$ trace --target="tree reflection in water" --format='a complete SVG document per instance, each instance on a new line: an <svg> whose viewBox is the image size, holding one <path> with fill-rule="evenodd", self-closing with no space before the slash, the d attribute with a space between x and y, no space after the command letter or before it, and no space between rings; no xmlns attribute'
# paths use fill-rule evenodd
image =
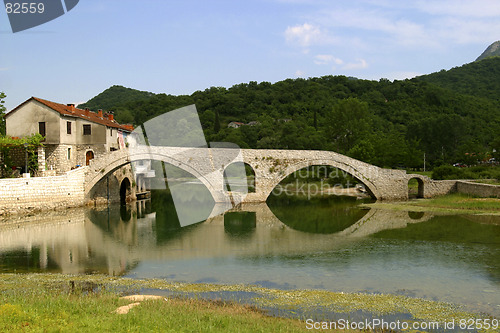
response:
<svg viewBox="0 0 500 333"><path fill-rule="evenodd" d="M343 196L324 196L312 197L309 201L299 196L289 196L283 195L277 196L271 195L267 201L268 206L280 221L291 228L300 231L312 233L329 234L339 232L354 224L366 215L369 210L358 207L360 202L364 202L353 197ZM370 201L370 198L365 201Z"/></svg>

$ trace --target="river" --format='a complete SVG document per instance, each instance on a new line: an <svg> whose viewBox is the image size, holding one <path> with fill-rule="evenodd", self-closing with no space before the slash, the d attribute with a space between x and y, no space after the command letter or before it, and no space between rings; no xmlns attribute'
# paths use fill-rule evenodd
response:
<svg viewBox="0 0 500 333"><path fill-rule="evenodd" d="M500 216L434 215L430 213L365 209L358 206L363 200L347 197L319 197L307 200L296 197L271 197L266 204L248 204L202 222L181 228L171 196L165 193L155 193L151 201L140 201L127 206L113 206L101 208L85 208L41 213L31 216L3 218L0 222L0 272L46 272L80 274L99 273L136 278L160 278L172 281L235 284L250 284L282 289L322 289L345 292L386 293L454 303L464 305L467 310L500 316Z"/></svg>

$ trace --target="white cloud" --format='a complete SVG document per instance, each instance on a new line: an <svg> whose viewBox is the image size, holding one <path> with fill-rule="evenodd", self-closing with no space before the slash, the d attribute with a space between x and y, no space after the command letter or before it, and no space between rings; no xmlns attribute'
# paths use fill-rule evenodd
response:
<svg viewBox="0 0 500 333"><path fill-rule="evenodd" d="M295 76L298 77L304 77L306 76L306 72L302 71L303 70L298 70L295 72Z"/></svg>
<svg viewBox="0 0 500 333"><path fill-rule="evenodd" d="M349 43L353 34L365 42L374 42L374 35L377 41L383 40L385 45L398 44L406 46L424 46L430 44L436 45L433 41L426 26L422 22L417 23L407 18L402 15L395 18L386 12L376 9L351 8L349 9L337 9L328 11L324 11L316 16L317 21L322 25L330 29L335 29L342 32L344 35L349 34L349 38L344 37L343 43Z"/></svg>
<svg viewBox="0 0 500 333"><path fill-rule="evenodd" d="M307 16L309 21L331 31L338 31L337 36L349 34L360 37L366 43L373 45L374 42L381 43L387 47L392 47L440 49L451 43L468 44L483 44L492 42L499 39L500 23L500 0L479 0L475 1L461 0L448 0L392 1L377 1L359 0L363 3L346 7L337 4ZM343 44L349 39L344 37Z"/></svg>
<svg viewBox="0 0 500 333"><path fill-rule="evenodd" d="M368 62L364 59L358 59L354 62L345 62L341 59L328 54L319 54L314 57L314 63L318 65L332 65L332 69L335 70L337 66L343 65L341 67L342 70L347 70L364 69L368 67Z"/></svg>
<svg viewBox="0 0 500 333"><path fill-rule="evenodd" d="M423 0L407 1L385 0L353 0L348 3L339 1L312 1L309 5L301 7L300 16L305 24L290 26L286 29L285 35L287 43L291 46L300 47L303 53L307 54L312 64L331 67L335 70L352 71L361 70L368 75L373 71L388 73L390 79L405 79L420 75L416 71L425 71L424 65L433 70L447 61L453 65L458 60L474 58L474 51L479 53L493 42L500 39L500 0ZM395 72L400 68L406 68L410 71ZM273 0L289 2L297 0Z"/></svg>
<svg viewBox="0 0 500 333"><path fill-rule="evenodd" d="M334 64L339 65L343 64L343 60L335 57L331 55L324 54L320 54L315 56L314 63L318 65L323 65Z"/></svg>
<svg viewBox="0 0 500 333"><path fill-rule="evenodd" d="M357 59L357 61L352 63L348 63L342 67L342 69L347 70L364 69L368 67L368 63L363 59Z"/></svg>
<svg viewBox="0 0 500 333"><path fill-rule="evenodd" d="M308 23L304 23L303 25L289 26L285 31L285 37L287 42L291 44L297 45L303 47L307 47L316 44L323 44L332 41L332 38L328 36L328 34L320 29L319 27Z"/></svg>
<svg viewBox="0 0 500 333"><path fill-rule="evenodd" d="M484 44L489 44L499 39L500 37L499 33L500 29L500 19L494 21L486 20L478 20L474 19L465 21L458 18L449 17L449 18L440 19L441 29L435 31L436 38L440 38L442 40L447 40L461 44L475 44L479 43Z"/></svg>

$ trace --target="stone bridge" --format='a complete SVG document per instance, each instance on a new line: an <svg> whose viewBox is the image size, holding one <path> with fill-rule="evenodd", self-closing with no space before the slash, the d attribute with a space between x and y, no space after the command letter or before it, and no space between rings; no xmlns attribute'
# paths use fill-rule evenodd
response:
<svg viewBox="0 0 500 333"><path fill-rule="evenodd" d="M132 162L154 160L166 162L190 173L206 186L216 202L235 202L234 196L241 195L239 202L264 202L279 183L286 177L294 172L306 167L317 165L331 166L351 175L361 182L372 197L379 200L408 200L408 183L410 179L416 178L418 182L418 197L428 197L448 193L452 184L433 181L427 177L414 174L407 174L406 171L381 168L331 151L293 150L234 149L228 148L189 148L171 147L139 146L128 149L123 149L98 156L91 162L85 177L85 193L87 197L94 186L109 174ZM236 162L243 162L253 169L255 176L255 191L244 195L225 190L224 179L224 172L228 166Z"/></svg>

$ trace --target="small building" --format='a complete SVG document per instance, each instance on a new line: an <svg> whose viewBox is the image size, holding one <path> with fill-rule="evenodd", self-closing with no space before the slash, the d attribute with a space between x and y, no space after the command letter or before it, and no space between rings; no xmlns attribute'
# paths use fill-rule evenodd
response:
<svg viewBox="0 0 500 333"><path fill-rule="evenodd" d="M246 124L243 123L241 122L231 122L228 124L228 128L238 128Z"/></svg>
<svg viewBox="0 0 500 333"><path fill-rule="evenodd" d="M256 126L260 125L260 122L258 121L251 121L246 124L248 126Z"/></svg>
<svg viewBox="0 0 500 333"><path fill-rule="evenodd" d="M55 170L56 174L62 174L76 167L88 165L91 160L101 154L115 150L125 148L126 137L133 131L133 125L121 125L115 121L113 114L103 113L102 109L96 113L87 109L83 110L76 108L74 104L61 104L34 97L30 98L5 115L6 127L6 135L14 137L22 137L39 133L45 137L42 154L44 154L45 170Z"/></svg>

